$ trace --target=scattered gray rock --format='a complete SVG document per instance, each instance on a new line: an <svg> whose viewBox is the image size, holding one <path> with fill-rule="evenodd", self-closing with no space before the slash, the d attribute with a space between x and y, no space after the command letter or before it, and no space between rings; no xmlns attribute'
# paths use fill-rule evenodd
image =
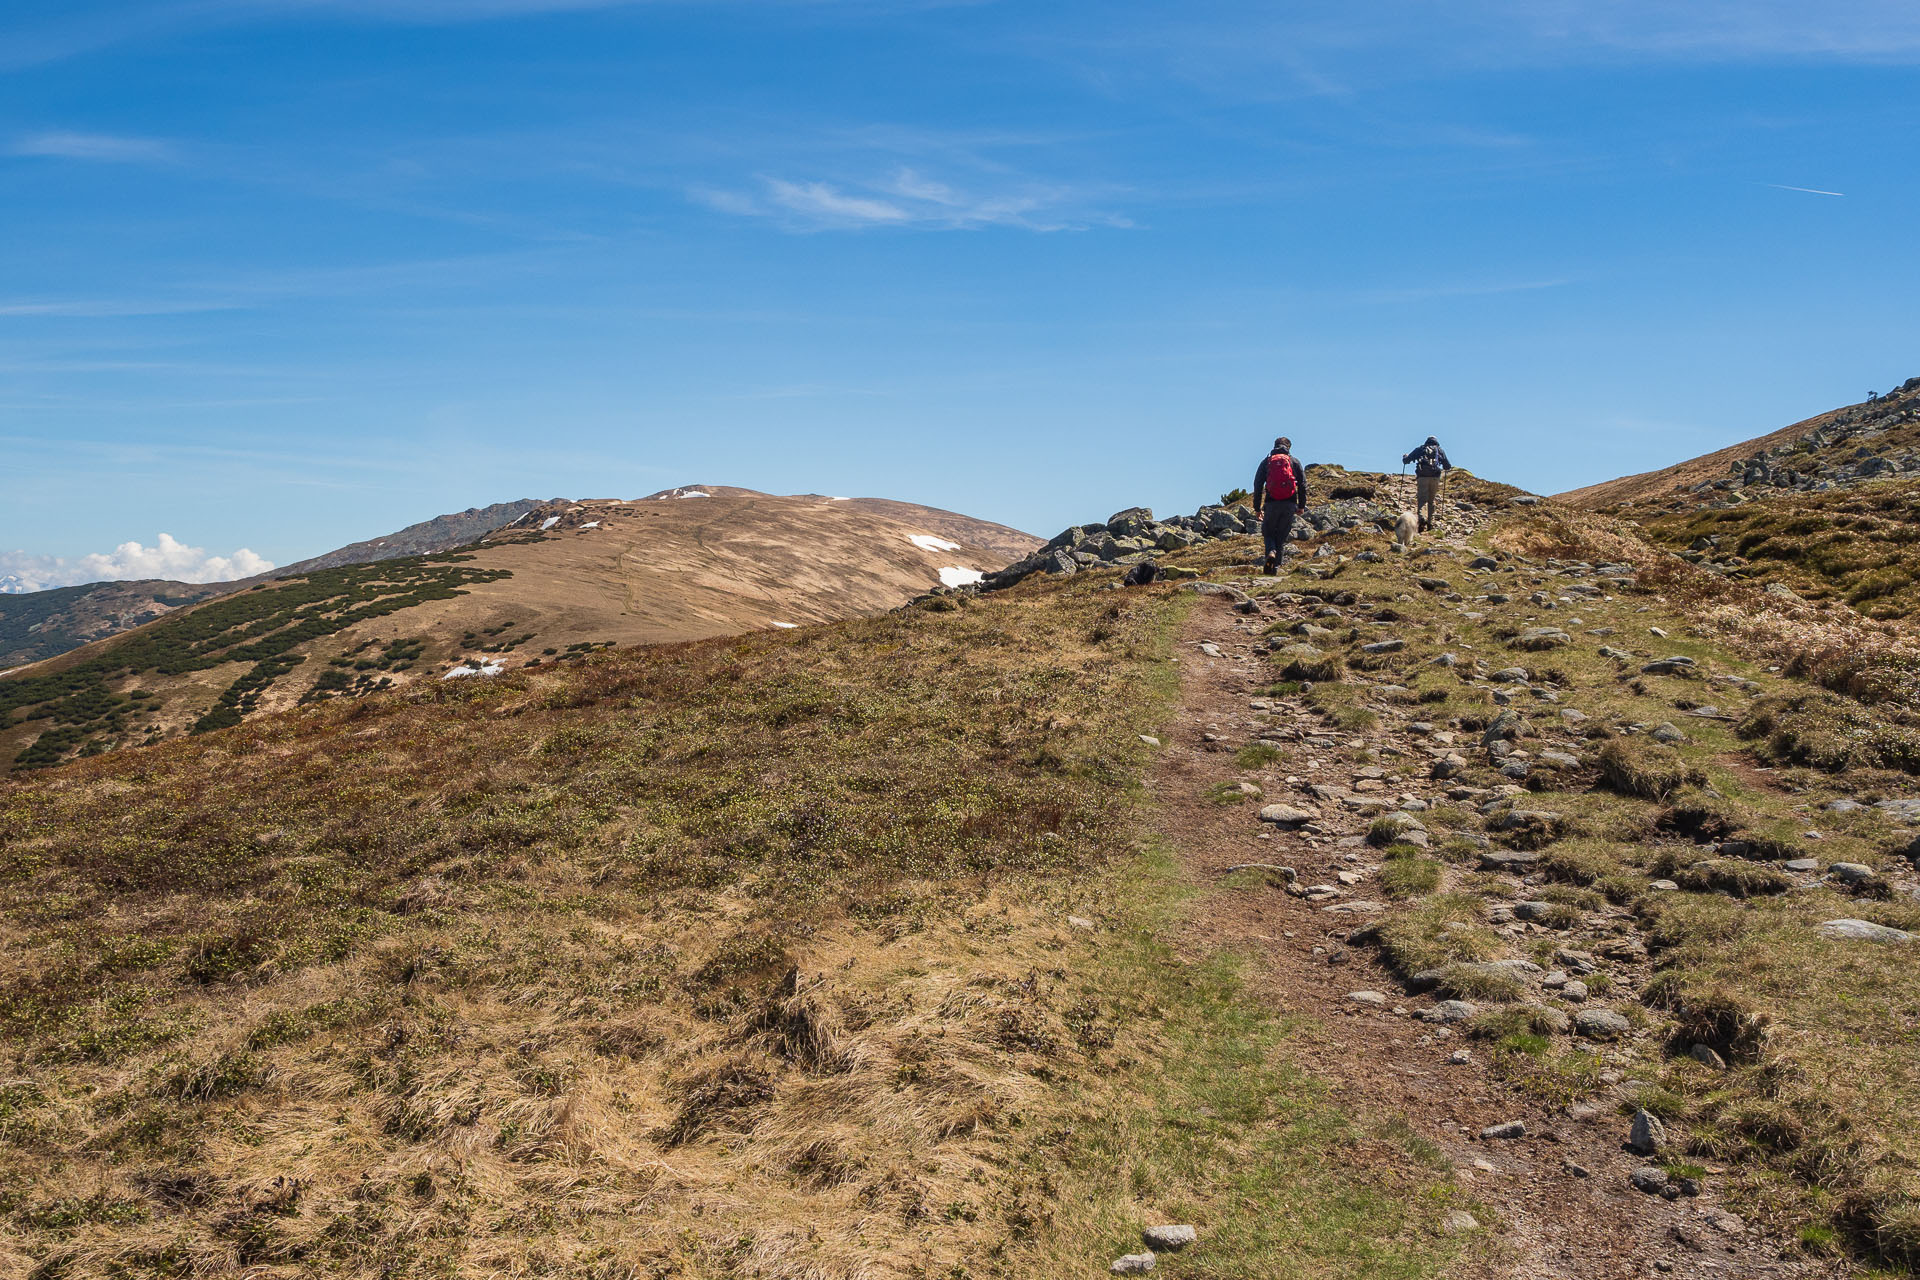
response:
<svg viewBox="0 0 1920 1280"><path fill-rule="evenodd" d="M1369 654L1389 654L1404 650L1406 646L1406 640L1395 638L1362 645L1362 652Z"/></svg>
<svg viewBox="0 0 1920 1280"><path fill-rule="evenodd" d="M1716 1070L1726 1070L1728 1065L1722 1056L1708 1044L1695 1042L1689 1052L1689 1056L1698 1063Z"/></svg>
<svg viewBox="0 0 1920 1280"><path fill-rule="evenodd" d="M1817 927L1817 932L1830 939L1902 944L1913 942L1918 935L1899 929L1853 918L1843 918L1825 922Z"/></svg>
<svg viewBox="0 0 1920 1280"><path fill-rule="evenodd" d="M1299 827L1313 821L1315 817L1313 813L1284 804L1271 804L1263 807L1259 813L1259 820L1263 822L1286 827Z"/></svg>
<svg viewBox="0 0 1920 1280"><path fill-rule="evenodd" d="M1828 869L1829 874L1834 878L1850 885L1857 884L1874 878L1875 874L1872 868L1862 864L1847 862L1839 862L1831 865Z"/></svg>
<svg viewBox="0 0 1920 1280"><path fill-rule="evenodd" d="M1110 1273L1117 1275L1141 1274L1152 1271L1156 1264L1156 1256L1151 1251L1145 1253L1126 1255L1115 1260L1110 1266Z"/></svg>
<svg viewBox="0 0 1920 1280"><path fill-rule="evenodd" d="M1572 638L1567 632L1554 628L1530 628L1523 631L1509 643L1514 647L1531 652L1552 650L1570 644Z"/></svg>
<svg viewBox="0 0 1920 1280"><path fill-rule="evenodd" d="M1464 1234L1477 1230L1480 1225L1477 1219L1471 1214L1463 1210L1454 1210L1447 1213L1442 1220L1443 1230L1448 1234Z"/></svg>
<svg viewBox="0 0 1920 1280"><path fill-rule="evenodd" d="M1528 1131L1524 1121L1516 1120L1485 1127L1481 1130L1479 1136L1485 1140L1509 1140L1524 1137Z"/></svg>
<svg viewBox="0 0 1920 1280"><path fill-rule="evenodd" d="M1628 1150L1641 1155L1655 1155L1669 1142L1667 1132L1662 1120L1642 1108L1637 1108L1634 1113L1626 1146Z"/></svg>
<svg viewBox="0 0 1920 1280"><path fill-rule="evenodd" d="M1388 1002L1387 997L1382 993L1370 990L1362 990L1348 993L1347 999L1353 1002L1378 1007L1384 1007Z"/></svg>
<svg viewBox="0 0 1920 1280"><path fill-rule="evenodd" d="M1627 1033L1631 1028L1630 1020L1608 1008L1583 1009L1574 1015L1574 1025L1578 1032L1591 1038L1607 1040L1615 1039Z"/></svg>
<svg viewBox="0 0 1920 1280"><path fill-rule="evenodd" d="M1651 1166L1643 1166L1633 1170L1629 1176L1631 1185L1642 1192L1656 1195L1661 1194L1668 1184L1668 1176L1664 1170Z"/></svg>
<svg viewBox="0 0 1920 1280"><path fill-rule="evenodd" d="M1179 1252L1197 1241L1197 1230L1190 1224L1151 1226L1142 1232L1143 1241L1153 1250L1159 1252Z"/></svg>
<svg viewBox="0 0 1920 1280"><path fill-rule="evenodd" d="M1437 1003L1419 1014L1422 1020L1434 1023L1445 1024L1464 1022L1476 1016L1479 1011L1477 1006L1470 1002L1456 999L1449 999Z"/></svg>
<svg viewBox="0 0 1920 1280"><path fill-rule="evenodd" d="M1554 921L1561 915L1563 909L1559 904L1536 900L1523 900L1513 904L1513 915L1518 919L1531 922Z"/></svg>

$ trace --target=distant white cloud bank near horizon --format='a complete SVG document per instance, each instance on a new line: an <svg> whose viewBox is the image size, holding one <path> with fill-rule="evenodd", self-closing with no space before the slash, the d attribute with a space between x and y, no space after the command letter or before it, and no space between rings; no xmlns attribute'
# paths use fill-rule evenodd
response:
<svg viewBox="0 0 1920 1280"><path fill-rule="evenodd" d="M0 593L22 593L95 582L159 579L196 583L222 582L252 576L275 568L274 563L243 547L227 555L212 555L203 548L188 546L164 531L151 548L136 541L123 542L108 553L93 553L74 559L32 555L22 551L0 552Z"/></svg>

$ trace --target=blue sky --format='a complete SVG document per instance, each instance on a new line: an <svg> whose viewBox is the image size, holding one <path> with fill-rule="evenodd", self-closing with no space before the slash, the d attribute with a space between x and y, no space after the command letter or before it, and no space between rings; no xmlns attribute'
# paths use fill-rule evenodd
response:
<svg viewBox="0 0 1920 1280"><path fill-rule="evenodd" d="M1292 4L881 0L153 0L12 0L0 14L0 564L39 581L140 570L203 575L244 564L237 548L280 564L448 510L525 496L634 496L687 481L895 497L963 510L1043 533L1135 503L1185 511L1245 479L1266 440L1285 430L1306 459L1385 468L1431 431L1473 470L1547 492L1654 466L1766 431L1917 374L1920 10L1905 2L1478 0Z"/></svg>

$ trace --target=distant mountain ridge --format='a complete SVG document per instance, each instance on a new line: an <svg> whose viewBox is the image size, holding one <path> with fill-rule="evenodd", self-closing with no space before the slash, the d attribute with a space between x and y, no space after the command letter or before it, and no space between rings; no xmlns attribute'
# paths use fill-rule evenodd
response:
<svg viewBox="0 0 1920 1280"><path fill-rule="evenodd" d="M533 510L564 500L521 499L434 517L379 538L366 540L232 584L235 589L260 581L270 581L316 570L441 552L466 545L517 520Z"/></svg>
<svg viewBox="0 0 1920 1280"><path fill-rule="evenodd" d="M191 583L169 580L108 581L35 591L18 591L18 578L0 579L0 671L45 660L155 620L179 607L269 582L319 570L441 552L464 546L552 500L521 499L439 516L376 539L365 540L249 578L213 583Z"/></svg>
<svg viewBox="0 0 1920 1280"><path fill-rule="evenodd" d="M132 627L0 677L0 773L237 724L250 715L433 681L577 661L604 647L681 641L839 620L898 607L938 586L975 582L1040 545L1028 534L950 512L882 500L776 496L715 485L664 492L650 500L521 501L444 517L296 565L261 580L208 587L208 597L184 603L163 593L173 584L141 583L126 597L163 609ZM98 584L48 602L46 592L12 598L49 618L86 600L98 606L128 584ZM430 550L392 556L396 541Z"/></svg>

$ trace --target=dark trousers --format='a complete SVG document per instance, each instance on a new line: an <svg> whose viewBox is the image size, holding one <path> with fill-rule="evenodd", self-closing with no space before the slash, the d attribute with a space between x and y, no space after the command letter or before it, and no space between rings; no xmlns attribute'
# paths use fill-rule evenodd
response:
<svg viewBox="0 0 1920 1280"><path fill-rule="evenodd" d="M1266 556L1275 559L1281 558L1290 538L1298 511L1298 502L1293 500L1275 501L1270 500L1264 504L1262 527Z"/></svg>

